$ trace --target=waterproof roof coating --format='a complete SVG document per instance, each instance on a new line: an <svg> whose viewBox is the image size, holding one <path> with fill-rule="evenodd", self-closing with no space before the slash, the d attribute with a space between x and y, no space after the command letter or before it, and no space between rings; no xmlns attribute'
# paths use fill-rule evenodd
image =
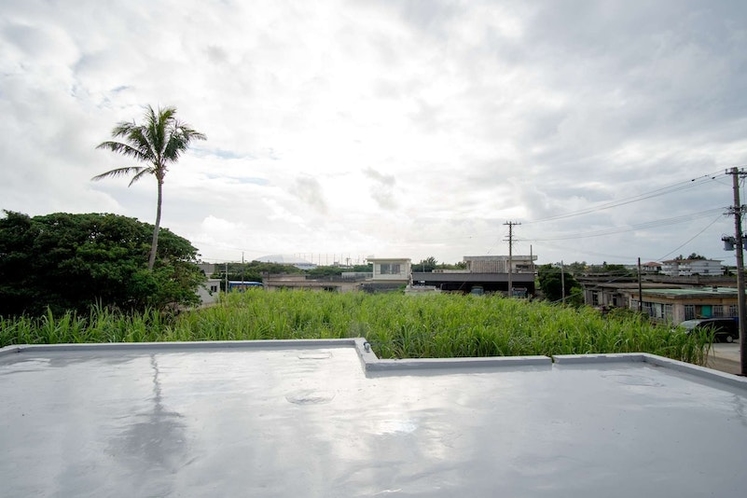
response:
<svg viewBox="0 0 747 498"><path fill-rule="evenodd" d="M6 348L0 352L0 496L103 496L422 497L567 496L580 497L687 496L747 496L747 390L742 379L644 355L599 358L559 357L554 365L547 357L505 361L379 362L360 340L321 343L313 347L306 343L143 345L66 348Z"/></svg>

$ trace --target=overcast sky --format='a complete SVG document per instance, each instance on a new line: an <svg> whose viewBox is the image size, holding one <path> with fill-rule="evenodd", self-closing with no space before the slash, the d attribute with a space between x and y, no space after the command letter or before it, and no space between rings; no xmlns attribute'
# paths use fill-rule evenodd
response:
<svg viewBox="0 0 747 498"><path fill-rule="evenodd" d="M154 223L157 182L149 177L129 188L126 178L90 182L93 175L135 162L97 148L119 121L142 120L143 106L177 106L179 117L207 136L170 168L165 183L163 225L194 243L206 261L253 259L270 254L295 254L320 263L390 256L457 262L464 256L508 254L508 222L515 222L513 254L535 254L540 263L580 261L626 263L666 259L695 252L734 265L734 253L723 251L721 236L734 233L734 219L723 214L733 202L732 179L724 170L747 165L747 2L742 0L406 1L74 0L3 0L0 4L0 208L35 215L56 212L111 212Z"/></svg>

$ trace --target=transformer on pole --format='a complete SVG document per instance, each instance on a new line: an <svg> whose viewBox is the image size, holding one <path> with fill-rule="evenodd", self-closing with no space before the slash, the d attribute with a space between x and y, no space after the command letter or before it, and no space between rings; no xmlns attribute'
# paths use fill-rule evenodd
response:
<svg viewBox="0 0 747 498"><path fill-rule="evenodd" d="M745 307L745 281L743 252L742 215L745 211L746 206L742 205L740 200L739 185L739 178L747 175L744 171L740 171L736 166L726 173L732 175L733 185L734 205L730 207L728 214L734 215L735 225L735 237L722 237L725 244L725 249L733 244L736 250L737 280L739 332L740 336L740 376L747 376L747 311Z"/></svg>

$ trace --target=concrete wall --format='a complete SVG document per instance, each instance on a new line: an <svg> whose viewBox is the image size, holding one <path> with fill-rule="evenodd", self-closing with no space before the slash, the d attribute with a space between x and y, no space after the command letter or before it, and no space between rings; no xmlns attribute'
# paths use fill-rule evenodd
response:
<svg viewBox="0 0 747 498"><path fill-rule="evenodd" d="M203 285L198 288L197 293L201 301L202 305L212 304L218 302L220 291L220 279L208 279Z"/></svg>

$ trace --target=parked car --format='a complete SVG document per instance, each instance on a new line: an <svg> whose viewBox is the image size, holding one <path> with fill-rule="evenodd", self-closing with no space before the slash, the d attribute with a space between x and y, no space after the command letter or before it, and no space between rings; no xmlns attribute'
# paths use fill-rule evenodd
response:
<svg viewBox="0 0 747 498"><path fill-rule="evenodd" d="M724 341L730 343L739 338L739 324L737 318L708 318L704 319L698 319L686 320L678 325L685 329L688 333L697 329L712 329L714 332L714 339L718 341Z"/></svg>

